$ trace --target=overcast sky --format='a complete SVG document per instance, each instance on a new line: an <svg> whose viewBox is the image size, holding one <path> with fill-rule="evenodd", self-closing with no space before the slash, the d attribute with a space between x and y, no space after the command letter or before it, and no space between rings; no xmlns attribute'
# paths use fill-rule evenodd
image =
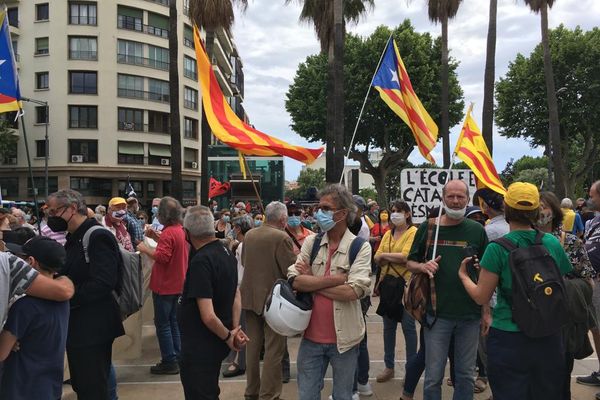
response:
<svg viewBox="0 0 600 400"><path fill-rule="evenodd" d="M236 12L236 20L233 31L236 44L244 65L245 79L245 91L244 106L253 125L261 131L298 145L318 147L320 143L309 143L290 129L291 119L285 108L285 95L299 65L306 57L319 51L319 44L312 25L297 22L301 7L297 5L284 6L284 0L251 0L245 13ZM451 56L459 61L458 76L464 92L466 107L471 102L475 103L474 116L480 127L483 96L483 85L489 6L487 0L463 0L457 16L449 25L449 46ZM509 63L519 52L528 55L540 41L540 17L532 13L522 0L499 0L497 30L496 79L505 75ZM440 35L441 27L430 22L427 17L426 0L375 0L375 8L357 24L348 26L349 31L368 37L378 25L397 26L406 18L410 19L418 32L429 32L436 36ZM558 0L550 12L550 28L555 27L562 23L570 28L581 26L585 31L595 27L600 19L600 0ZM494 160L500 172L511 158L518 158L525 154L540 155L544 149L530 149L526 141L513 139L508 140L495 133ZM285 158L286 180L295 180L301 168L301 163ZM450 130L451 145L453 149L463 122ZM416 163L425 162L418 151L414 150L409 159ZM433 153L439 164L442 160L440 141Z"/></svg>

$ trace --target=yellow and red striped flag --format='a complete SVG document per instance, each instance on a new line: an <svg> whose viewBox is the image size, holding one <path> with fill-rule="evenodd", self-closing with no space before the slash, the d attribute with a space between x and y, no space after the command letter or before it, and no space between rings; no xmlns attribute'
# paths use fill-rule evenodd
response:
<svg viewBox="0 0 600 400"><path fill-rule="evenodd" d="M461 160L465 162L474 173L478 181L478 189L482 185L489 188L498 193L503 195L507 192L500 179L482 134L475 121L471 116L472 106L468 110L455 150L455 153Z"/></svg>
<svg viewBox="0 0 600 400"><path fill-rule="evenodd" d="M394 40L390 39L380 65L374 77L372 85L378 90L382 99L411 129L415 138L417 146L421 154L431 163L436 163L430 153L437 143L438 127L425 109L414 91L406 69Z"/></svg>
<svg viewBox="0 0 600 400"><path fill-rule="evenodd" d="M220 141L246 155L265 156L271 156L280 155L289 157L307 164L312 163L322 152L324 148L312 149L293 145L257 130L242 121L234 112L226 100L220 87L204 47L201 41L198 28L194 26L194 38L203 104L207 120L213 133Z"/></svg>

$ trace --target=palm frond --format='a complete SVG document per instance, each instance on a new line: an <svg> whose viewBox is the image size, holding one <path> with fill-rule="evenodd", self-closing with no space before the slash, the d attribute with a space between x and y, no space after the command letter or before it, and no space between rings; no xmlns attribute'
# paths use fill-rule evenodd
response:
<svg viewBox="0 0 600 400"><path fill-rule="evenodd" d="M196 25L207 30L215 30L222 27L227 30L230 29L234 21L233 3L236 3L242 11L245 11L248 5L248 0L190 0L190 17Z"/></svg>

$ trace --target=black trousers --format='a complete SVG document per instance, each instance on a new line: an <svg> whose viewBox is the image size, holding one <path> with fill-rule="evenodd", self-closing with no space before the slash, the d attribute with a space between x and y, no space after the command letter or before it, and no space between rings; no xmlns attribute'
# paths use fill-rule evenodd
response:
<svg viewBox="0 0 600 400"><path fill-rule="evenodd" d="M565 353L561 333L547 337L534 339L526 337L522 332L509 332L491 328L487 342L488 356L488 376L494 400L562 400L565 370L566 370Z"/></svg>
<svg viewBox="0 0 600 400"><path fill-rule="evenodd" d="M184 356L180 363L180 377L184 391L185 400L218 400L220 392L219 383L219 376L221 367L221 363L224 358L218 357L210 357L210 359L206 359L190 361L190 358Z"/></svg>
<svg viewBox="0 0 600 400"><path fill-rule="evenodd" d="M103 344L74 348L67 348L67 354L72 386L79 400L104 400L108 399L108 379L111 362L112 352L112 341Z"/></svg>

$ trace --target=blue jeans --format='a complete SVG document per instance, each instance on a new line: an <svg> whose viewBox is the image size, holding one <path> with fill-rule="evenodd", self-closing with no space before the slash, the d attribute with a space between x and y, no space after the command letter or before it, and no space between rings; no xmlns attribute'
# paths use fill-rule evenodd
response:
<svg viewBox="0 0 600 400"><path fill-rule="evenodd" d="M451 337L454 333L455 342L454 346L455 376L453 400L473 400L475 367L480 327L480 320L453 320L438 318L431 329L425 328L425 341L426 345L425 364L424 400L441 400L441 387L444 376L445 369ZM427 322L432 323L434 319L428 315Z"/></svg>
<svg viewBox="0 0 600 400"><path fill-rule="evenodd" d="M160 295L153 292L154 319L157 337L161 354L161 361L165 363L176 363L180 355L181 345L180 335L176 315L177 302L179 295Z"/></svg>
<svg viewBox="0 0 600 400"><path fill-rule="evenodd" d="M411 359L407 359L404 385L403 392L403 396L409 397L413 397L415 390L423 372L425 369L425 356L426 350L424 336L424 329L421 325L420 334L420 346L418 351Z"/></svg>
<svg viewBox="0 0 600 400"><path fill-rule="evenodd" d="M108 400L118 400L117 387L116 374L115 369L113 364L111 362L110 369L108 379L108 388L109 396Z"/></svg>
<svg viewBox="0 0 600 400"><path fill-rule="evenodd" d="M364 385L368 383L369 379L370 361L368 349L367 344L367 333L365 329L365 334L363 340L359 343L358 347L359 347L357 363L356 371L354 379L353 388L353 393L356 393L358 390L358 384Z"/></svg>
<svg viewBox="0 0 600 400"><path fill-rule="evenodd" d="M395 365L395 356L396 334L398 322L383 315L383 328L384 350L384 358L385 368L394 369ZM415 320L410 316L408 312L404 312L402 318L401 324L403 333L405 340L405 345L406 357L407 363L416 354L417 348L417 335L415 325Z"/></svg>
<svg viewBox="0 0 600 400"><path fill-rule="evenodd" d="M352 400L352 390L358 355L358 345L341 354L338 352L336 344L319 344L303 338L299 348L297 361L298 377L298 400L321 400L320 394L324 385L324 376L330 363L333 371L333 391L332 395L334 400Z"/></svg>

